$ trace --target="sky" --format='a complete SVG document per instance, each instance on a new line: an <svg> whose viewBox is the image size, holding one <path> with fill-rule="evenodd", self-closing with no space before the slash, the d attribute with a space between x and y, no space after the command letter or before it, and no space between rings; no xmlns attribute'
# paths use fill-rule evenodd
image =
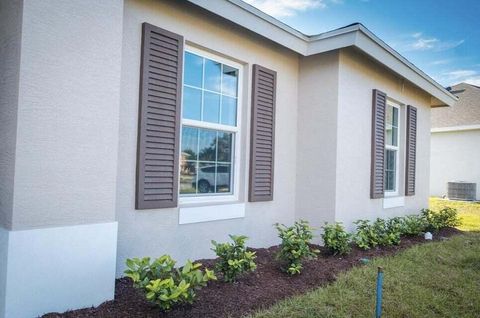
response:
<svg viewBox="0 0 480 318"><path fill-rule="evenodd" d="M462 82L480 86L480 0L319 0L243 0L303 33L310 35L324 32L348 25L355 22L360 22L398 52L442 85L449 86Z"/></svg>

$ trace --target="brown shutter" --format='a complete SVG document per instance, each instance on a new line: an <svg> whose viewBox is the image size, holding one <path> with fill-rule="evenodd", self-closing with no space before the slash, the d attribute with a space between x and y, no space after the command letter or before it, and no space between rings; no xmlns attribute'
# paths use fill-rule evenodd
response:
<svg viewBox="0 0 480 318"><path fill-rule="evenodd" d="M276 79L276 72L258 65L253 65L252 83L253 81L252 94L251 135L250 170L249 202L264 201L269 201L273 200L274 175L274 151L275 129Z"/></svg>
<svg viewBox="0 0 480 318"><path fill-rule="evenodd" d="M371 182L370 197L373 199L384 197L384 170L385 148L385 125L386 103L386 94L378 90L374 89L373 94L372 121L372 137L371 144L372 142L371 159Z"/></svg>
<svg viewBox="0 0 480 318"><path fill-rule="evenodd" d="M183 37L143 22L140 85L140 97L137 157L136 209L148 209L172 207L177 206L178 193L179 143L183 57Z"/></svg>
<svg viewBox="0 0 480 318"><path fill-rule="evenodd" d="M415 107L408 105L407 108L407 116L406 139L406 162L405 185L405 196L411 196L415 194L415 184L416 162L416 146L417 124L417 110Z"/></svg>

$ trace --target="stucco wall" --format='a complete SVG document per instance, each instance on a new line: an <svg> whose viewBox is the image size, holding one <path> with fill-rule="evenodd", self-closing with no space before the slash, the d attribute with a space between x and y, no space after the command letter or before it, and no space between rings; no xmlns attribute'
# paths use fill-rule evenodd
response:
<svg viewBox="0 0 480 318"><path fill-rule="evenodd" d="M480 129L476 130L437 132L431 134L431 156L430 193L434 196L442 196L447 194L447 182L456 181L464 181L477 183L477 189L476 198L480 201Z"/></svg>
<svg viewBox="0 0 480 318"><path fill-rule="evenodd" d="M336 218L352 228L351 222L361 218L388 217L411 213L417 213L428 204L430 135L430 99L428 95L399 78L379 64L353 49L345 49L340 52L339 91L337 139L336 204ZM370 199L371 130L372 104L372 90L376 88L382 90L391 98L403 104L417 107L417 142L416 195L405 198L405 206L383 209L383 199ZM402 137L400 143L404 148L405 142L405 129L401 129ZM404 185L402 177L399 188L401 196L404 192ZM401 166L399 172L403 177L405 168ZM401 151L401 161L404 161L405 152ZM405 128L405 118L401 122Z"/></svg>
<svg viewBox="0 0 480 318"><path fill-rule="evenodd" d="M295 202L297 101L298 59L297 55L230 24L217 17L212 17L188 4L168 1L125 1L122 71L119 154L118 161L116 218L119 223L117 275L122 276L126 258L137 256L158 256L166 252L182 263L187 258L195 259L213 256L210 240L226 241L229 234L244 234L252 238L247 243L252 246L266 246L278 242L275 231L272 224L276 222L292 223L294 219ZM245 195L247 187L245 181L248 173L249 131L251 79L251 68L254 62L278 72L276 116L275 173L275 196L273 202L253 203L246 203L245 218L182 225L178 224L179 208L135 211L134 206L137 137L141 28L143 21L157 26L185 36L187 44L206 48L212 52L235 60L243 65L244 80L241 84L243 89L242 135L241 146L240 201L246 201Z"/></svg>
<svg viewBox="0 0 480 318"><path fill-rule="evenodd" d="M22 11L23 1L0 1L0 72L1 76L0 87L0 225L8 229L11 228L12 220L14 179L17 120L18 93L21 43L22 19Z"/></svg>
<svg viewBox="0 0 480 318"><path fill-rule="evenodd" d="M318 228L326 222L333 222L335 214L335 197L337 146L337 127L339 64L339 51L334 51L301 59L300 65L297 145L297 179L296 202L296 218L308 220L313 226Z"/></svg>
<svg viewBox="0 0 480 318"><path fill-rule="evenodd" d="M51 226L114 221L119 100L122 32L123 2L114 0L98 1L93 0L79 1L66 1L47 0L43 1L24 1L17 131L13 225L14 230Z"/></svg>

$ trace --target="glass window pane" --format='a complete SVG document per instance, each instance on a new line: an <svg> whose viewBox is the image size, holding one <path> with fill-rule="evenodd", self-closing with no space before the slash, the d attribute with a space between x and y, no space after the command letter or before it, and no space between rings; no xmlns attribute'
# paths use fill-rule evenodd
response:
<svg viewBox="0 0 480 318"><path fill-rule="evenodd" d="M205 91L204 94L203 118L203 121L207 122L218 123L219 123L220 109L220 95L218 94L212 93Z"/></svg>
<svg viewBox="0 0 480 318"><path fill-rule="evenodd" d="M201 98L202 94L201 90L193 88L188 87L184 87L183 100L183 110L182 114L183 118L189 119L200 120L201 108Z"/></svg>
<svg viewBox="0 0 480 318"><path fill-rule="evenodd" d="M182 135L181 158L183 160L197 160L198 142L198 129L196 128L183 126L182 129Z"/></svg>
<svg viewBox="0 0 480 318"><path fill-rule="evenodd" d="M386 125L386 144L389 145L393 145L393 129L391 125Z"/></svg>
<svg viewBox="0 0 480 318"><path fill-rule="evenodd" d="M390 105L387 104L386 111L386 120L385 118L386 125L392 125L393 121L393 110L394 108Z"/></svg>
<svg viewBox="0 0 480 318"><path fill-rule="evenodd" d="M393 127L392 130L392 137L391 135L392 140L391 145L396 146L398 146L398 129L397 127Z"/></svg>
<svg viewBox="0 0 480 318"><path fill-rule="evenodd" d="M232 158L232 133L220 132L218 134L218 157L217 161L222 162L231 162Z"/></svg>
<svg viewBox="0 0 480 318"><path fill-rule="evenodd" d="M215 188L215 172L216 170L215 163L199 163L198 180L198 188L197 186L198 193L209 193L214 192Z"/></svg>
<svg viewBox="0 0 480 318"><path fill-rule="evenodd" d="M385 165L387 170L395 170L396 168L396 151L394 150L387 150L386 153L386 165Z"/></svg>
<svg viewBox="0 0 480 318"><path fill-rule="evenodd" d="M221 122L221 123L225 125L236 126L237 103L237 99L232 97L222 96Z"/></svg>
<svg viewBox="0 0 480 318"><path fill-rule="evenodd" d="M199 160L204 161L216 161L216 140L217 135L216 131L203 129L199 129Z"/></svg>
<svg viewBox="0 0 480 318"><path fill-rule="evenodd" d="M221 63L216 62L208 59L205 59L205 79L204 88L211 91L220 92L221 74Z"/></svg>
<svg viewBox="0 0 480 318"><path fill-rule="evenodd" d="M196 171L197 163L194 161L181 161L180 172L180 194L195 194L197 186L196 185Z"/></svg>
<svg viewBox="0 0 480 318"><path fill-rule="evenodd" d="M192 53L186 52L185 55L184 78L185 76L184 83L190 85L201 88L202 86L203 62L203 58L199 56Z"/></svg>
<svg viewBox="0 0 480 318"><path fill-rule="evenodd" d="M224 94L232 96L237 96L237 90L238 74L238 70L232 67L223 64L222 93Z"/></svg>
<svg viewBox="0 0 480 318"><path fill-rule="evenodd" d="M218 193L227 193L231 192L231 165L229 164L217 164L216 185L216 189Z"/></svg>

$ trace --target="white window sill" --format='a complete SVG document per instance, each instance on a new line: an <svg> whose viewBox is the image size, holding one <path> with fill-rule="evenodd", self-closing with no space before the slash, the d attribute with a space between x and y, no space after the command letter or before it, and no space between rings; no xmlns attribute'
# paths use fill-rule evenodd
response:
<svg viewBox="0 0 480 318"><path fill-rule="evenodd" d="M179 224L187 224L220 220L233 219L237 218L241 218L245 216L245 203L230 203L228 204L213 204L202 206L184 206L179 208Z"/></svg>
<svg viewBox="0 0 480 318"><path fill-rule="evenodd" d="M390 197L386 196L383 200L383 208L385 209L390 208L401 207L405 206L405 197L403 196L394 196Z"/></svg>

